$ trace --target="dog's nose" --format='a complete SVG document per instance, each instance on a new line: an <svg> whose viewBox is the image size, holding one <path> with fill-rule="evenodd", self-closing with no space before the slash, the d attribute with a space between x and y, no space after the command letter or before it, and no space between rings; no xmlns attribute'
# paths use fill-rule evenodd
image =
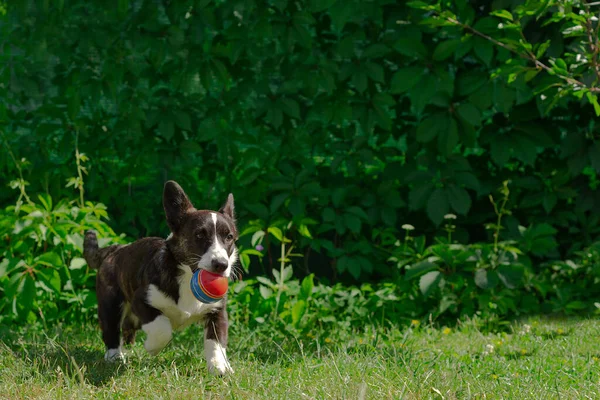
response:
<svg viewBox="0 0 600 400"><path fill-rule="evenodd" d="M214 271L218 273L222 273L223 272L227 269L228 265L228 264L227 260L221 259L213 259L211 263L211 266Z"/></svg>

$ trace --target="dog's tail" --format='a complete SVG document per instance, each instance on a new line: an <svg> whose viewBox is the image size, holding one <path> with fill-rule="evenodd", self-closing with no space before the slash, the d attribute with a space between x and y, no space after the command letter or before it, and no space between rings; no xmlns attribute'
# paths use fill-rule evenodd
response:
<svg viewBox="0 0 600 400"><path fill-rule="evenodd" d="M83 249L83 253L84 257L90 268L94 269L98 269L102 262L102 258L100 255L98 242L96 234L93 230L86 230L85 235Z"/></svg>

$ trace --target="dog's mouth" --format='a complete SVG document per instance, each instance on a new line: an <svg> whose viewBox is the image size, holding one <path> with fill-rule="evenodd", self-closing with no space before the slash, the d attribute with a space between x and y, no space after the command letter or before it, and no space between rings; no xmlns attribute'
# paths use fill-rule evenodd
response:
<svg viewBox="0 0 600 400"><path fill-rule="evenodd" d="M202 268L196 265L191 267L192 271L192 275L193 274L202 269L203 269L213 274L228 278L229 278L226 274L225 276L225 271L221 272L214 271L208 268Z"/></svg>

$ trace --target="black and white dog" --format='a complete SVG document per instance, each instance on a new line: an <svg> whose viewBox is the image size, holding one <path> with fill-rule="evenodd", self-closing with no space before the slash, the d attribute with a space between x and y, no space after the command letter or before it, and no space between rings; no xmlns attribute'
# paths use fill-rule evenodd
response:
<svg viewBox="0 0 600 400"><path fill-rule="evenodd" d="M228 332L228 318L226 310L226 297L214 304L205 304L196 299L190 288L190 281L195 270L200 268L229 277L237 259L236 241L238 237L234 216L234 199L231 193L224 206L217 212L195 209L181 187L175 181L169 181L164 185L163 204L171 235L166 239L151 237L142 239L127 245L114 245L99 249L94 231L86 231L84 246L84 256L90 267L98 269L96 286L98 301L98 314L104 342L106 346L105 360L123 359L122 342L133 344L136 331L140 328L148 335L143 347L152 355L156 355L171 341L173 331L203 320L205 328L204 350L210 372L221 375L233 372L226 355Z"/></svg>

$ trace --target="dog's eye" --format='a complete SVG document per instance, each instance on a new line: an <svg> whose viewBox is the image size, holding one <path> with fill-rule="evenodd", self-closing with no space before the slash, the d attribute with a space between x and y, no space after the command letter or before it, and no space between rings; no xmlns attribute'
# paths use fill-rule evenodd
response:
<svg viewBox="0 0 600 400"><path fill-rule="evenodd" d="M196 238L199 239L203 239L204 237L204 235L200 232L198 233L196 233Z"/></svg>
<svg viewBox="0 0 600 400"><path fill-rule="evenodd" d="M227 242L228 241L232 241L233 240L233 236L232 234L228 234L226 237Z"/></svg>

